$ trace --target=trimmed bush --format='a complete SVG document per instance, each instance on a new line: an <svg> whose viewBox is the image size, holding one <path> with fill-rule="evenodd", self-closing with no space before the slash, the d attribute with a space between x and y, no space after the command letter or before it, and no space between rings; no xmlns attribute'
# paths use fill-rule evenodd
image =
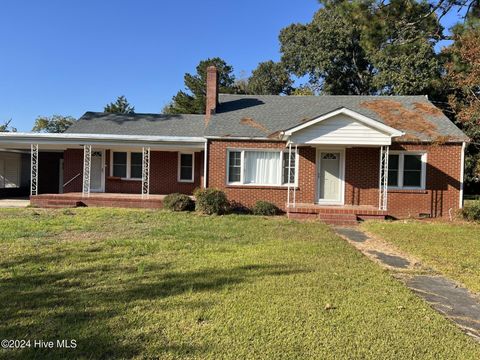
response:
<svg viewBox="0 0 480 360"><path fill-rule="evenodd" d="M188 196L184 194L177 193L173 193L166 196L163 201L164 208L168 210L175 211L190 211L194 210L195 205L193 200Z"/></svg>
<svg viewBox="0 0 480 360"><path fill-rule="evenodd" d="M223 214L227 212L229 208L229 203L227 199L226 195L223 191L216 189L210 188L208 189L197 189L194 194L196 201L196 210L209 215L218 215Z"/></svg>
<svg viewBox="0 0 480 360"><path fill-rule="evenodd" d="M464 219L471 221L480 221L480 201L476 201L474 204L468 205L463 208L461 212Z"/></svg>
<svg viewBox="0 0 480 360"><path fill-rule="evenodd" d="M257 201L252 209L253 214L256 215L271 216L275 215L279 213L279 210L277 206L269 202L265 201Z"/></svg>

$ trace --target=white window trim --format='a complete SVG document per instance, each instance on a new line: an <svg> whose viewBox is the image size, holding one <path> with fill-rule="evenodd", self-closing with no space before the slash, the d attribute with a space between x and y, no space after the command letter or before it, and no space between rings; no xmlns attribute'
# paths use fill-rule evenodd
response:
<svg viewBox="0 0 480 360"><path fill-rule="evenodd" d="M288 149L282 149L248 148L227 148L226 165L226 185L231 186L242 186L259 187L257 186L266 187L283 187L287 188L290 184L290 186L298 187L299 151L295 155L295 180L294 184L283 183L283 160L286 153L288 157ZM280 152L280 184L260 184L244 183L245 156L245 152L249 151L268 152ZM240 180L239 182L229 182L230 155L229 157L230 152L241 152ZM292 150L293 153L296 150Z"/></svg>
<svg viewBox="0 0 480 360"><path fill-rule="evenodd" d="M180 183L192 183L194 182L195 172L195 153L193 152L178 152L178 157L177 164L178 162L177 171L177 181ZM181 155L192 155L192 168L191 179L181 179Z"/></svg>
<svg viewBox="0 0 480 360"><path fill-rule="evenodd" d="M126 161L127 159L126 167L127 165L126 173L127 177L121 177L122 180L140 180L141 182L142 178L141 177L137 178L135 178L131 177L131 154L134 153L143 153L140 151L136 151L127 150L123 151L111 151L110 162L110 176L114 177L113 172L113 163L114 153L126 153L127 155Z"/></svg>
<svg viewBox="0 0 480 360"><path fill-rule="evenodd" d="M427 152L417 151L390 151L388 155L399 155L398 176L398 186L388 186L388 190L426 190L426 174L427 156ZM403 186L404 167L404 155L420 155L422 164L421 169L421 187Z"/></svg>

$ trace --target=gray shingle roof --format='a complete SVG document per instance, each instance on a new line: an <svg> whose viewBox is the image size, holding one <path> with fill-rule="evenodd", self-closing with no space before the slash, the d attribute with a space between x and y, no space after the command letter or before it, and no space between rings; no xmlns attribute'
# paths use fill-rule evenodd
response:
<svg viewBox="0 0 480 360"><path fill-rule="evenodd" d="M181 115L141 114L116 114L93 112L87 112L73 125L68 129L67 133L82 133L128 135L177 136L190 137L234 137L278 139L281 132L343 107L349 109L406 133L406 135L396 141L409 141L413 140L455 142L469 140L466 136L437 108L423 96L284 96L262 95L234 95L220 94L217 113L211 116L206 129L204 115L185 114Z"/></svg>
<svg viewBox="0 0 480 360"><path fill-rule="evenodd" d="M344 107L397 129L403 131L408 135L403 140L411 140L434 141L440 139L444 141L464 141L468 139L444 114L423 96L284 96L262 95L234 95L220 94L217 113L212 116L205 131L205 136L220 137L277 138L278 133L301 124L306 121L320 116L340 108Z"/></svg>
<svg viewBox="0 0 480 360"><path fill-rule="evenodd" d="M67 133L79 133L126 135L176 136L185 137L202 137L204 132L204 115L193 115L195 114L184 115L140 114L142 113L130 114L117 114L94 112L86 112L80 119L67 130Z"/></svg>

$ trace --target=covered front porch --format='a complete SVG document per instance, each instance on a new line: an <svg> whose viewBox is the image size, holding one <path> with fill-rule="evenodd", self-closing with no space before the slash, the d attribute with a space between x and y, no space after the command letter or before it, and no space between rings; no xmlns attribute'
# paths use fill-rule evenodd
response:
<svg viewBox="0 0 480 360"><path fill-rule="evenodd" d="M297 192L302 190L302 186L289 186L285 209L290 218L315 218L344 225L365 219L386 217L388 209L388 192L389 150L392 143L392 138L402 136L402 132L347 109L342 108L316 119L304 123L285 132L284 136L290 154L304 153L300 160L309 171L299 168L299 185L312 186L316 189L308 197L301 193L299 202ZM314 202L306 202L312 195ZM302 181L301 176L308 180Z"/></svg>
<svg viewBox="0 0 480 360"><path fill-rule="evenodd" d="M19 151L30 156L29 179L30 196L32 205L49 207L72 206L109 206L158 208L162 206L162 199L167 194L178 192L190 195L195 187L205 187L205 142L204 138L116 135L72 134L30 134L12 133L3 135L0 139L0 147L6 151ZM54 181L58 184L53 191L42 191L40 185ZM50 158L45 161L41 154L48 153L58 154L54 165ZM51 168L56 169L55 173L41 170Z"/></svg>

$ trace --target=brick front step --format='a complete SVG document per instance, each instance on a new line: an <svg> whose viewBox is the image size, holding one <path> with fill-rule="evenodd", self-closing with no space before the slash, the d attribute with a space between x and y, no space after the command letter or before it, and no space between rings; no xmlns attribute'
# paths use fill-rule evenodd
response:
<svg viewBox="0 0 480 360"><path fill-rule="evenodd" d="M387 214L386 211L379 210L372 207L361 206L355 207L330 206L308 205L303 204L300 206L287 208L287 214L289 218L296 219L308 219L317 220L334 225L357 225L359 220L374 219L384 219Z"/></svg>

